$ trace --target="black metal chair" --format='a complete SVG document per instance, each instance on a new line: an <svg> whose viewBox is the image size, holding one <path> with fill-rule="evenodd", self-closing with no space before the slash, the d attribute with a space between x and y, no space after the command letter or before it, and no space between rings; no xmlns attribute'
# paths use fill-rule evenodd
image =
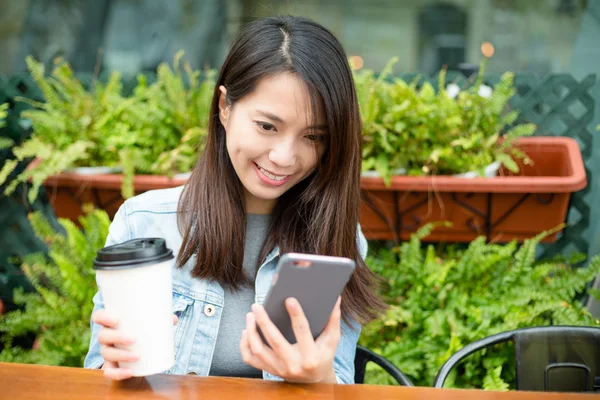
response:
<svg viewBox="0 0 600 400"><path fill-rule="evenodd" d="M382 368L398 382L401 386L414 386L413 384L406 375L385 358L362 346L358 345L356 350L356 354L354 362L355 364L355 384L361 384L364 382L364 378L367 362L373 362Z"/></svg>
<svg viewBox="0 0 600 400"><path fill-rule="evenodd" d="M449 373L461 360L478 351L493 345L513 340L515 348L516 382L517 390L564 392L587 392L600 391L600 328L576 326L546 326L520 329L497 334L469 344L451 356L440 369L434 381L434 387L441 388Z"/></svg>

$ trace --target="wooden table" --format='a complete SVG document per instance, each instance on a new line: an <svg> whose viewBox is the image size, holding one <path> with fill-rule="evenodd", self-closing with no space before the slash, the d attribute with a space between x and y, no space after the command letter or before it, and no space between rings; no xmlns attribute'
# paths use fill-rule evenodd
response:
<svg viewBox="0 0 600 400"><path fill-rule="evenodd" d="M254 400L265 399L341 399L345 400L360 399L378 400L383 399L423 399L434 400L438 399L483 400L527 400L580 399L591 400L593 396L576 394L521 392L486 392L478 390L462 390L361 385L335 385L327 384L303 385L264 381L255 379L226 378L187 376L157 375L146 378L135 378L122 382L111 381L105 378L101 371L87 370L79 368L69 368L0 363L0 400L15 400L34 399L38 400L105 399L167 399L171 400L196 399L232 399L239 400L249 398Z"/></svg>

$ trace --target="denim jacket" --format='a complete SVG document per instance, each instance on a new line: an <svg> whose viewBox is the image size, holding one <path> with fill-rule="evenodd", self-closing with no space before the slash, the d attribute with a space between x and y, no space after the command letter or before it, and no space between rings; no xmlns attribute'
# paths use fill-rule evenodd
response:
<svg viewBox="0 0 600 400"><path fill-rule="evenodd" d="M174 330L175 364L167 373L178 374L194 374L205 376L209 374L219 328L222 309L224 305L224 292L219 283L203 279L193 278L190 273L195 263L195 256L183 268L176 268L174 258L172 271L173 291L173 312L179 319ZM128 200L118 210L110 227L106 245L117 244L131 239L143 237L163 237L176 257L183 242L176 222L178 201L183 187L149 191ZM354 383L354 359L356 347L361 328L357 321L348 326L342 321L342 332L334 360L334 368L338 383ZM255 301L261 305L264 301L274 276L280 250L276 246L268 255L257 272L255 283ZM97 339L100 328L97 324L90 322L92 332L89 350L84 363L84 368L100 368L104 362L100 354L100 345ZM361 256L366 257L368 243L358 228L357 239ZM99 290L93 298L94 311L104 308L102 295ZM280 380L280 378L263 371L263 379Z"/></svg>

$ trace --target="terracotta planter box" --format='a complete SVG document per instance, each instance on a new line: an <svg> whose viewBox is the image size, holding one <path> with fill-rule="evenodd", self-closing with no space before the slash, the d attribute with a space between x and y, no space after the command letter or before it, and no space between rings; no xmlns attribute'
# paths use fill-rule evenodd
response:
<svg viewBox="0 0 600 400"><path fill-rule="evenodd" d="M86 203L92 203L98 208L106 210L111 220L124 200L121 195L121 187L123 175L117 174L83 175L72 173L63 173L49 177L44 183L44 186L57 217L70 219L77 223L77 217L83 214L82 205ZM186 179L171 179L165 176L145 175L137 175L134 179L134 191L138 194L149 190L173 187L185 184Z"/></svg>
<svg viewBox="0 0 600 400"><path fill-rule="evenodd" d="M382 179L362 177L363 200L359 221L367 239L405 240L420 227L429 222L438 221L449 221L453 223L452 228L439 227L426 239L432 241L468 242L483 234L491 241L504 242L514 239L522 240L554 227L565 221L571 193L586 187L586 177L578 144L574 139L563 137L533 137L520 139L519 145L534 162L533 166L521 166L521 174L513 175L502 169L496 178L460 178L448 176L427 177L393 176L390 188L385 186ZM122 178L121 174L85 175L65 173L48 178L44 185L57 216L77 221L83 203L93 203L96 207L105 209L112 218L123 201L120 193ZM170 179L164 176L139 175L134 178L135 193L141 193L148 190L179 186L185 184L186 179ZM557 234L547 237L546 241L555 241Z"/></svg>
<svg viewBox="0 0 600 400"><path fill-rule="evenodd" d="M426 240L431 241L468 242L480 235L485 235L489 241L505 242L515 239L521 241L556 226L565 221L571 193L586 187L586 176L579 146L575 140L567 137L531 137L519 139L519 146L535 163L531 166L520 165L520 174L514 175L502 169L496 178L460 178L448 176L425 177L393 176L390 187L386 187L381 178L360 178L363 191L363 204L361 208L360 221L365 236L370 239L407 240L412 232L427 223L435 221L450 221L454 226L437 228ZM557 233L544 240L550 242L556 241Z"/></svg>

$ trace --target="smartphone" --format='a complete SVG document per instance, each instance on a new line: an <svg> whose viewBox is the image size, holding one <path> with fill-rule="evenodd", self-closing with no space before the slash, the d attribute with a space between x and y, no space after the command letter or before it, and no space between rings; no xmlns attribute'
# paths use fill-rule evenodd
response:
<svg viewBox="0 0 600 400"><path fill-rule="evenodd" d="M291 296L298 300L309 323L314 340L322 333L329 319L337 300L355 269L355 262L349 258L293 253L287 253L280 257L277 268L277 274L264 302L264 307L271 320L277 327L285 338L292 344L297 342L293 331L289 314L285 306L285 300Z"/></svg>

